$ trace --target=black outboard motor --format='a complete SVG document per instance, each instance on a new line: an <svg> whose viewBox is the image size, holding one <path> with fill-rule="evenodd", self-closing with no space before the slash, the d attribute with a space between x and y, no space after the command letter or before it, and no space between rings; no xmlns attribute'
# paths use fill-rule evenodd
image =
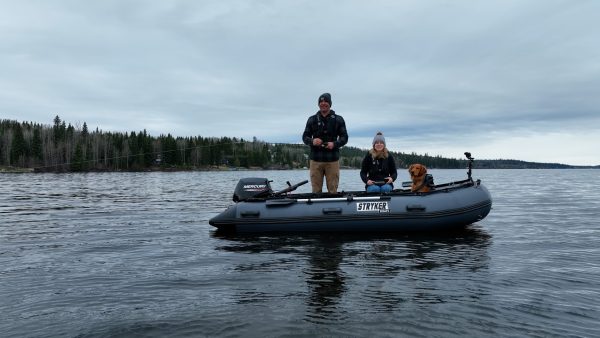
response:
<svg viewBox="0 0 600 338"><path fill-rule="evenodd" d="M233 196L233 201L238 202L247 200L251 198L256 198L265 197L269 195L273 192L270 185L270 181L265 178L244 178L240 179L235 189Z"/></svg>

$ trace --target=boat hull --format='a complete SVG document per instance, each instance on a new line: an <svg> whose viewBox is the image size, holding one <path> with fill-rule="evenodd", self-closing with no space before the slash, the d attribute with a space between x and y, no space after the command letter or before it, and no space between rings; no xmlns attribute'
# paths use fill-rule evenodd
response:
<svg viewBox="0 0 600 338"><path fill-rule="evenodd" d="M434 232L454 230L481 220L487 216L491 209L492 201L489 191L478 182L470 182L466 184L452 185L424 194L402 192L380 195L371 195L360 192L352 193L344 193L341 197L313 198L300 195L282 198L240 202L233 205L220 214L212 218L209 223L221 230L240 232Z"/></svg>

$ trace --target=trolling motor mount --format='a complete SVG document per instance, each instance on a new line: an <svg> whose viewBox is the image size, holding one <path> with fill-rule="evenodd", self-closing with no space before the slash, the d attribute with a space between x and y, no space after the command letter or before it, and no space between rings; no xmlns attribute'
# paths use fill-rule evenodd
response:
<svg viewBox="0 0 600 338"><path fill-rule="evenodd" d="M471 178L472 174L472 164L474 160L474 158L472 157L470 152L465 152L464 154L469 161L468 162L468 173L467 171L468 178L469 180L473 179Z"/></svg>

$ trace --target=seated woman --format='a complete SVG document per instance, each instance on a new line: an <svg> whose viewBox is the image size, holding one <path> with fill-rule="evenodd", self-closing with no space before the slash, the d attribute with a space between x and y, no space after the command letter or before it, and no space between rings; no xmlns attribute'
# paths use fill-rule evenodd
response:
<svg viewBox="0 0 600 338"><path fill-rule="evenodd" d="M392 155L387 151L384 135L378 131L373 140L373 147L366 155L362 162L360 174L362 181L366 183L366 192L389 192L393 190L393 181L395 181L397 177L397 172L395 162Z"/></svg>

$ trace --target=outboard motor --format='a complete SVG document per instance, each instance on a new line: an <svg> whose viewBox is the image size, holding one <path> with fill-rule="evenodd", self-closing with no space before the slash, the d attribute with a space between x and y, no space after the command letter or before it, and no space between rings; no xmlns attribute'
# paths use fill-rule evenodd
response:
<svg viewBox="0 0 600 338"><path fill-rule="evenodd" d="M244 178L240 179L235 189L233 196L233 201L238 202L247 200L251 198L258 198L267 196L273 192L270 185L270 181L265 178Z"/></svg>

